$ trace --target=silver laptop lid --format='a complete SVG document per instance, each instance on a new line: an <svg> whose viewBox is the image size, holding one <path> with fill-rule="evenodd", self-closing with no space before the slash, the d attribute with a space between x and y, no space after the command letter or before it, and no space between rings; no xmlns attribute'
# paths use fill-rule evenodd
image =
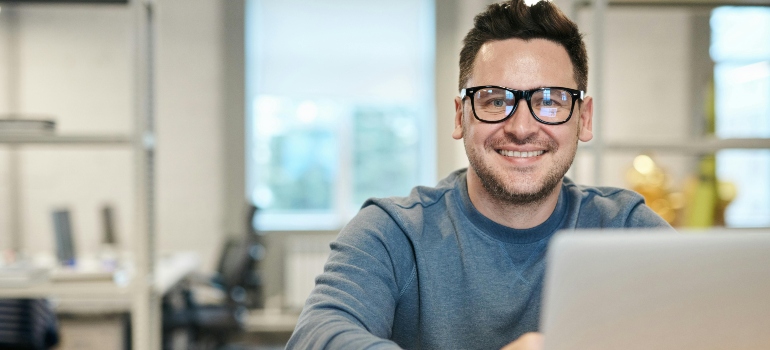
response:
<svg viewBox="0 0 770 350"><path fill-rule="evenodd" d="M688 233L684 234L643 231L623 231L563 232L554 237L549 246L541 325L547 350L580 349L604 350L631 349L770 349L770 230L751 232L719 230L703 233Z"/></svg>

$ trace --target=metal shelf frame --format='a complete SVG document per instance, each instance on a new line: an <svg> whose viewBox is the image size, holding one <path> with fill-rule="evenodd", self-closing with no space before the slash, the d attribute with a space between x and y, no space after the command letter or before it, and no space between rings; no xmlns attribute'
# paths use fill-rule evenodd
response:
<svg viewBox="0 0 770 350"><path fill-rule="evenodd" d="M156 289L155 268L155 209L154 205L155 181L155 52L155 0L130 0L125 4L113 4L108 6L124 6L132 15L133 41L135 84L133 88L135 132L131 135L111 134L0 134L0 144L8 145L12 155L9 166L11 187L17 193L11 193L11 202L16 203L20 195L17 188L19 183L17 150L21 147L32 145L79 146L110 146L131 147L133 153L136 201L135 227L137 231L134 237L135 276L127 288L104 286L118 295L129 293L131 298L132 345L134 349L159 350L161 346L160 300L163 292ZM42 297L69 292L65 290L50 291L45 285L35 292ZM18 235L18 210L12 208L11 218L14 235ZM10 2L2 5L4 11L22 8L28 4ZM12 238L12 248L19 249L19 240ZM11 84L19 77L10 74ZM32 4L28 6L46 6L46 4ZM11 57L11 64L18 63ZM15 92L9 91L11 95L15 96ZM13 51L15 44L8 50Z"/></svg>
<svg viewBox="0 0 770 350"><path fill-rule="evenodd" d="M697 155L708 154L727 149L770 149L770 139L755 138L737 139L719 139L711 137L705 137L701 139L672 141L660 141L638 142L633 141L617 142L606 142L603 144L604 152L667 152ZM597 150L590 142L589 144L580 145L580 149L591 151Z"/></svg>
<svg viewBox="0 0 770 350"><path fill-rule="evenodd" d="M129 135L89 135L85 134L81 135L46 135L42 134L28 135L22 135L0 134L0 144L17 145L49 144L60 145L133 145L133 138Z"/></svg>
<svg viewBox="0 0 770 350"><path fill-rule="evenodd" d="M770 0L610 0L605 2L607 7L620 7L625 6L648 7L706 7L729 6L770 6ZM587 0L578 0L573 2L573 13L577 13L580 8L590 7L595 5L595 1Z"/></svg>

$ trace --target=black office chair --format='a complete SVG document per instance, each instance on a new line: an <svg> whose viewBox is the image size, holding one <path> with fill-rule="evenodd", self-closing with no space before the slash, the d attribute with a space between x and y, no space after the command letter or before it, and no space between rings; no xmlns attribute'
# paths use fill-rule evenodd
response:
<svg viewBox="0 0 770 350"><path fill-rule="evenodd" d="M222 292L225 298L216 304L203 304L198 301L194 293L196 289L189 283L180 285L165 296L163 300L163 316L164 350L177 348L214 349L222 347L233 336L243 330L243 319L248 309L262 306L262 285L260 277L256 270L258 263L264 256L264 247L261 236L251 227L251 219L256 213L256 208L252 206L247 216L248 228L245 235L228 239L223 247L216 274L208 281L207 285ZM182 346L173 344L174 340L180 343L179 338L187 338L186 342L195 345Z"/></svg>
<svg viewBox="0 0 770 350"><path fill-rule="evenodd" d="M38 350L49 349L58 344L59 338L56 317L54 312L48 301L44 299L0 299L0 349L7 350Z"/></svg>

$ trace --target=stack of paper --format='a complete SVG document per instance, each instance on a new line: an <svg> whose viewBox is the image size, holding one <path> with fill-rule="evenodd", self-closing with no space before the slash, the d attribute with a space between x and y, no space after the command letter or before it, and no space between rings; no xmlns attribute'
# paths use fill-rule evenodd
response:
<svg viewBox="0 0 770 350"><path fill-rule="evenodd" d="M0 268L0 285L7 286L25 286L46 281L48 277L48 269L40 267L36 267L25 264L14 264Z"/></svg>

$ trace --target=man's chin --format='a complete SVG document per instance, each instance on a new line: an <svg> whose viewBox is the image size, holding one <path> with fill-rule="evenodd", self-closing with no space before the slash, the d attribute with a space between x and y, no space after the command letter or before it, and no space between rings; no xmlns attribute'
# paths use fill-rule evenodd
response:
<svg viewBox="0 0 770 350"><path fill-rule="evenodd" d="M555 179L547 176L518 178L514 179L505 179L485 177L480 176L482 184L485 189L495 199L503 203L519 205L536 204L542 202L551 195L560 183L560 178Z"/></svg>
<svg viewBox="0 0 770 350"><path fill-rule="evenodd" d="M543 186L535 189L515 190L507 191L506 195L502 198L497 198L512 204L518 204L518 205L539 203L546 199L552 193L555 188L555 186L548 188Z"/></svg>
<svg viewBox="0 0 770 350"><path fill-rule="evenodd" d="M540 203L549 197L560 183L566 169L552 169L542 162L528 166L512 166L508 164L501 165L493 160L485 160L473 151L468 151L470 167L475 173L482 186L489 196L501 204L524 205L530 205Z"/></svg>

